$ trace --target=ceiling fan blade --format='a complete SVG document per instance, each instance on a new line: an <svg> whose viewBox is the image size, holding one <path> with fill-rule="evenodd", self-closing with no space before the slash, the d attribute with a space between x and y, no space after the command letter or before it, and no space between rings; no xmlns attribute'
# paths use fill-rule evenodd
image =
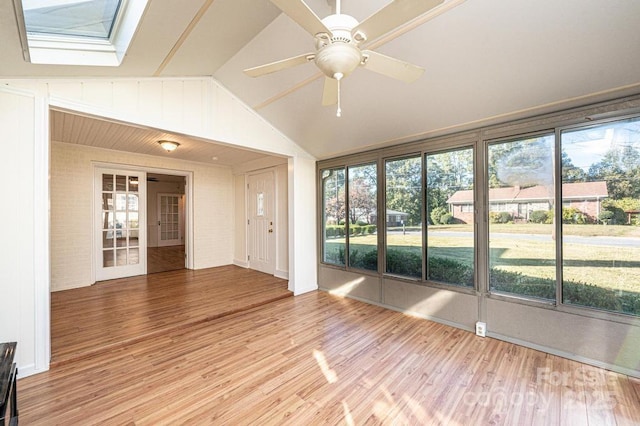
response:
<svg viewBox="0 0 640 426"><path fill-rule="evenodd" d="M325 77L324 87L323 91L322 104L324 106L335 105L338 101L338 84L339 84L338 80L329 77Z"/></svg>
<svg viewBox="0 0 640 426"><path fill-rule="evenodd" d="M416 65L387 56L381 54L373 51L364 50L362 52L364 56L368 57L364 64L364 68L380 74L409 83L410 83L416 80L422 75L425 69Z"/></svg>
<svg viewBox="0 0 640 426"><path fill-rule="evenodd" d="M423 14L442 3L445 0L395 0L390 3L367 18L352 30L354 37L358 32L362 33L367 41L371 41L385 34L395 28Z"/></svg>
<svg viewBox="0 0 640 426"><path fill-rule="evenodd" d="M301 0L271 0L271 2L279 8L294 21L300 25L304 29L313 36L319 33L325 33L331 36L331 32L314 12Z"/></svg>
<svg viewBox="0 0 640 426"><path fill-rule="evenodd" d="M310 61L316 56L313 52L290 58L259 66L247 69L244 70L244 73L251 77L257 77L289 68L304 64Z"/></svg>

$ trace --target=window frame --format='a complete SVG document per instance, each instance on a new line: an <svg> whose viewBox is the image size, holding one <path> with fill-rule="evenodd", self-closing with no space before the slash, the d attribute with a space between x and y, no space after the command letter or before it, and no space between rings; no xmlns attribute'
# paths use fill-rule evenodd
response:
<svg viewBox="0 0 640 426"><path fill-rule="evenodd" d="M37 64L92 66L119 66L123 60L145 11L149 0L122 0L115 17L109 39L91 37L28 33L25 24L22 0L13 0L15 15L18 26L20 40L25 61Z"/></svg>

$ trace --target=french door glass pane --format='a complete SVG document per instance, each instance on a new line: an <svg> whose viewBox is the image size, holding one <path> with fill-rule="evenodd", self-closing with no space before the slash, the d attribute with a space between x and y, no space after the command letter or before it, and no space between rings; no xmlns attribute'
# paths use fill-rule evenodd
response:
<svg viewBox="0 0 640 426"><path fill-rule="evenodd" d="M553 134L490 144L488 148L489 267L490 290L528 297L552 300L556 299L556 238L554 230L555 180L554 166L555 150L555 137ZM544 216L544 220L535 219Z"/></svg>

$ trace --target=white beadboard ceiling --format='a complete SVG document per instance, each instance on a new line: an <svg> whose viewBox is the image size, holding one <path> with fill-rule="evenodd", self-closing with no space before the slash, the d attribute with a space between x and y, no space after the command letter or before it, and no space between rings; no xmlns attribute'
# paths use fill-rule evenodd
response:
<svg viewBox="0 0 640 426"><path fill-rule="evenodd" d="M77 115L62 111L52 110L50 116L52 141L130 152L139 154L150 155L229 167L233 168L249 162L265 158L265 154L236 148L153 129L128 125L86 116ZM181 144L175 151L167 152L159 145L158 140L171 140Z"/></svg>
<svg viewBox="0 0 640 426"><path fill-rule="evenodd" d="M242 69L312 51L313 39L268 0L152 0L149 5L122 66L114 68L33 65L23 61L11 0L0 3L0 77L135 77L211 75L300 146L320 159L369 148L404 142L481 125L640 92L640 0L446 0L440 9L415 21L410 30L395 32L392 37L374 43L378 52L423 66L427 72L417 81L409 85L360 69L343 81L343 118L336 118L334 107L321 107L322 81L312 63L255 79L244 76ZM63 138L78 142L85 138L109 147L151 153L158 134L132 137L144 139L133 148L118 138L72 134L73 130ZM342 0L342 10L361 21L390 0ZM331 0L306 0L320 18L331 13ZM229 163L255 154L211 147L222 151L208 156L242 155ZM185 140L181 156L199 150ZM53 126L58 119L67 119L66 114L53 114ZM125 132L117 126L107 130ZM79 132L85 125L71 127Z"/></svg>

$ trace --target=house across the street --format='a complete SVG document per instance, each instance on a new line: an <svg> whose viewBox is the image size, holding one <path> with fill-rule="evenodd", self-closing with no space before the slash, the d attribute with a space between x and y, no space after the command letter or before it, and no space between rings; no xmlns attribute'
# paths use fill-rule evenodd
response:
<svg viewBox="0 0 640 426"><path fill-rule="evenodd" d="M552 209L553 191L553 186L539 185L525 188L516 186L489 189L489 211L494 212L509 212L515 220L528 221L531 212L538 210L546 211ZM605 181L591 182L567 183L562 185L563 208L575 208L592 219L596 219L600 213L602 200L608 197L607 185ZM447 201L452 215L457 220L466 223L473 223L473 190L462 190L454 193Z"/></svg>

